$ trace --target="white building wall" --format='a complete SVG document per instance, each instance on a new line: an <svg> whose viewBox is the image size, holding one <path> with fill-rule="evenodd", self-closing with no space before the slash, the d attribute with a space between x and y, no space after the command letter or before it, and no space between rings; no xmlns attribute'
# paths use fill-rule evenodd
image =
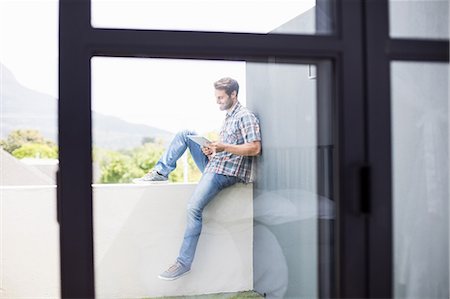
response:
<svg viewBox="0 0 450 299"><path fill-rule="evenodd" d="M253 226L252 185L239 184L221 192L213 202L205 209L203 230L191 274L172 282L158 280L157 275L173 263L179 250L185 225L187 201L196 184L168 184L150 186L128 185L94 185L94 240L96 293L98 298L135 298L242 291L253 289L253 260L252 256ZM56 219L56 186L39 187L0 187L1 209L1 281L0 298L59 298L59 231Z"/></svg>

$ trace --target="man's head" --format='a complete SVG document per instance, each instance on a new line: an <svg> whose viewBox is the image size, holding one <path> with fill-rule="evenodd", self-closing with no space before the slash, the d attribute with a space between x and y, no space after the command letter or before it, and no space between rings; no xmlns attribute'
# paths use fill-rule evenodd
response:
<svg viewBox="0 0 450 299"><path fill-rule="evenodd" d="M216 101L219 105L221 110L228 110L237 102L237 98L239 90L239 85L237 81L231 78L227 77L219 80L214 83Z"/></svg>

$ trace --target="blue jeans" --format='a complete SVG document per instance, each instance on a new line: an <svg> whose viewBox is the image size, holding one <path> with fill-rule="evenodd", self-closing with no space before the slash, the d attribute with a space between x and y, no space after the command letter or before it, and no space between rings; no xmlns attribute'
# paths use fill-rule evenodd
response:
<svg viewBox="0 0 450 299"><path fill-rule="evenodd" d="M202 216L203 210L210 201L223 189L242 180L236 177L212 173L203 173L208 161L208 157L204 155L199 145L188 138L187 135L195 135L195 132L186 130L178 133L174 138L168 148L153 169L166 176L176 168L176 162L183 154L188 147L196 164L203 174L188 203L187 212L187 224L182 245L177 260L185 267L190 268L194 258L195 252L202 227Z"/></svg>

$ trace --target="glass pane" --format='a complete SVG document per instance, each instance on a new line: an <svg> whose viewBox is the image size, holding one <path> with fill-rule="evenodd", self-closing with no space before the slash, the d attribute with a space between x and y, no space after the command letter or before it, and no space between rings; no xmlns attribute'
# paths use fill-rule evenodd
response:
<svg viewBox="0 0 450 299"><path fill-rule="evenodd" d="M264 0L260 1L252 0L235 1L215 0L193 0L189 1L171 0L137 0L133 1L115 0L92 0L92 17L91 22L94 27L105 28L118 28L141 29L205 31L265 33L306 34L329 34L333 33L334 15L333 1L325 0Z"/></svg>
<svg viewBox="0 0 450 299"><path fill-rule="evenodd" d="M318 91L317 84L329 90L331 67L330 62L316 62L309 64L286 63L273 59L267 63L218 61L95 57L92 61L92 92L94 160L98 165L98 184L94 184L94 240L96 293L99 298L124 297L149 297L251 292L252 296L275 298L307 298L330 295L332 291L334 203L332 196L332 171L331 100L328 92ZM187 136L193 131L214 141L228 144L223 151L219 148L209 160ZM158 278L174 261L179 261L184 269L191 269L188 275L169 283ZM227 93L223 88L216 89L213 83L224 77L232 77L240 84L236 101L236 87ZM236 147L243 150L243 144L250 146L246 152L236 153ZM133 181L150 171L151 176L143 180ZM261 154L254 156L260 140L262 144ZM193 154L184 159L183 151ZM199 240L199 223L203 223ZM194 168L196 176L191 179Z"/></svg>
<svg viewBox="0 0 450 299"><path fill-rule="evenodd" d="M247 63L247 98L248 106L258 113L261 120L263 136L263 153L257 164L254 188L254 287L259 293L264 294L269 298L332 298L333 286L333 248L332 235L334 223L334 203L332 195L332 171L333 141L331 131L331 119L332 103L329 97L331 66L328 62L321 62L316 65L289 64L275 60L269 63Z"/></svg>
<svg viewBox="0 0 450 299"><path fill-rule="evenodd" d="M449 298L449 293L449 139L449 93L448 89L449 75L448 64L428 63L394 62L392 66L392 128L393 174L394 242L394 289L396 298Z"/></svg>
<svg viewBox="0 0 450 299"><path fill-rule="evenodd" d="M389 0L390 33L391 37L400 38L438 39L449 39L449 0L431 0L427 1L409 0Z"/></svg>
<svg viewBox="0 0 450 299"><path fill-rule="evenodd" d="M0 262L1 298L56 298L60 297L59 232L56 211L56 171L58 167L57 125L58 79L58 1L4 1L0 2L0 237Z"/></svg>

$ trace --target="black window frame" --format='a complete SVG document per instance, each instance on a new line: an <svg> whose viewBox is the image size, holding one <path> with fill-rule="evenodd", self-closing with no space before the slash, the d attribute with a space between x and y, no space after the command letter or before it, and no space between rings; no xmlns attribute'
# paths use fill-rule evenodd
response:
<svg viewBox="0 0 450 299"><path fill-rule="evenodd" d="M330 60L334 66L334 92L336 107L333 126L335 139L333 192L337 205L335 236L335 297L342 298L392 297L392 230L391 141L390 108L390 62L394 60L448 62L449 41L444 40L394 39L389 36L388 0L335 0L335 35L326 36L312 35L233 33L153 30L109 29L92 28L90 0L60 0L59 51L59 108L58 112L59 152L58 191L58 219L60 226L61 294L62 298L95 298L93 247L92 168L91 77L91 58L95 56L210 59L255 61L275 57L283 59Z"/></svg>

